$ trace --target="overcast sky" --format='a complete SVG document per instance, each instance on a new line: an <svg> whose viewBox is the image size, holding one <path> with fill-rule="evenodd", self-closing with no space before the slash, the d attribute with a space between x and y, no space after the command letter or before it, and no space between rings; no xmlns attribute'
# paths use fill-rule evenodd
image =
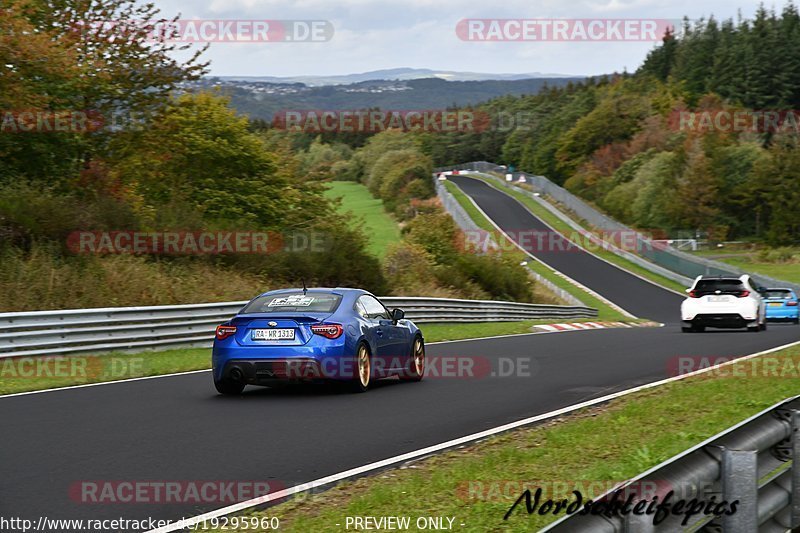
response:
<svg viewBox="0 0 800 533"><path fill-rule="evenodd" d="M564 18L593 19L606 18L671 19L708 17L711 13L718 19L736 17L739 10L749 19L760 3L756 0L501 0L154 0L164 16L181 15L183 19L292 20L327 20L333 24L336 33L328 43L213 43L206 57L212 61L211 75L289 76L346 74L380 69L404 67L496 73L521 73L534 72L588 75L635 69L654 45L646 42L471 42L459 40L455 26L461 19L560 19ZM767 7L782 9L784 2L766 3Z"/></svg>

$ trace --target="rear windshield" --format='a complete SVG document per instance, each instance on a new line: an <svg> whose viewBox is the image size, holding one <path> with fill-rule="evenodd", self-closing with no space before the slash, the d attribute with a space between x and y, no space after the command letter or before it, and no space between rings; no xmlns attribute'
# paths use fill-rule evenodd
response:
<svg viewBox="0 0 800 533"><path fill-rule="evenodd" d="M721 280L699 280L694 290L695 293L702 294L716 293L718 290L722 293L737 293L745 290L744 286L740 280L731 280L723 279Z"/></svg>
<svg viewBox="0 0 800 533"><path fill-rule="evenodd" d="M304 295L301 291L296 293L285 293L260 296L248 304L240 313L246 314L253 313L276 313L295 312L318 313L332 313L338 306L342 296L329 293L309 293Z"/></svg>
<svg viewBox="0 0 800 533"><path fill-rule="evenodd" d="M764 298L791 298L791 291L782 289L777 290L773 289L769 289L764 292Z"/></svg>

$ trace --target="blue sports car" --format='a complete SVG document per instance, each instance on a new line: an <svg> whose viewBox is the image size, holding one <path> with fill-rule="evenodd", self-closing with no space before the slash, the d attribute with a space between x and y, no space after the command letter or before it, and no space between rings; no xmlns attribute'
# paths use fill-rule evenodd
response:
<svg viewBox="0 0 800 533"><path fill-rule="evenodd" d="M213 379L218 392L225 395L240 394L247 384L267 386L285 382L320 381L335 381L346 383L355 391L365 392L373 380L397 375L403 381L421 381L425 371L425 351L423 334L414 323L404 318L404 312L398 308L390 312L375 296L364 290L343 288L315 289L290 289L270 291L254 298L231 320L217 327L212 352Z"/></svg>
<svg viewBox="0 0 800 533"><path fill-rule="evenodd" d="M796 324L800 323L800 313L798 303L798 298L793 290L786 288L768 288L761 295L765 299L766 311L766 319L774 321L790 321Z"/></svg>

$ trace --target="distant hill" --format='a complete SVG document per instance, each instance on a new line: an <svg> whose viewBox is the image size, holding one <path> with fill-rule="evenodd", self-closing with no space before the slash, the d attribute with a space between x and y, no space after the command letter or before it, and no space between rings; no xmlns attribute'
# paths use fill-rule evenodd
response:
<svg viewBox="0 0 800 533"><path fill-rule="evenodd" d="M536 94L545 86L561 87L585 78L556 77L513 80L447 81L437 78L401 80L376 80L340 85L310 86L300 82L288 83L279 83L243 78L207 78L193 84L194 88L217 88L230 97L234 108L252 118L271 120L273 115L279 110L350 110L370 108L377 108L389 110L438 109L482 103L493 98L506 95Z"/></svg>
<svg viewBox="0 0 800 533"><path fill-rule="evenodd" d="M247 82L263 82L285 84L302 83L309 86L346 85L369 81L394 80L409 80L429 78L436 78L448 81L477 81L500 80L520 80L540 78L576 78L572 75L559 74L531 73L511 74L505 73L497 74L409 68L395 68L344 75L318 76L311 75L290 77L256 76L222 76L218 78L224 81Z"/></svg>

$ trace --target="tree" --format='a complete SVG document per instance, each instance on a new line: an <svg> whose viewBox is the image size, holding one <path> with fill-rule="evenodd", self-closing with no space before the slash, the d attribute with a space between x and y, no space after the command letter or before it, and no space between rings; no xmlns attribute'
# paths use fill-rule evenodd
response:
<svg viewBox="0 0 800 533"><path fill-rule="evenodd" d="M37 107L51 111L68 110L100 117L105 127L101 131L66 135L17 136L9 152L17 151L28 163L25 174L36 179L72 179L83 169L89 169L91 160L109 155L107 148L115 132L132 125L146 124L169 100L182 83L199 78L205 71L206 64L200 62L201 48L184 61L175 60L173 53L187 50L192 46L167 43L169 35L154 31L156 24L167 22L152 3L141 4L133 0L0 0L0 9L4 13L0 35L0 71L11 70L0 77L0 99Z"/></svg>
<svg viewBox="0 0 800 533"><path fill-rule="evenodd" d="M276 173L276 160L256 134L250 133L247 118L238 116L228 105L226 99L205 93L195 95L187 94L169 104L146 131L117 136L113 150L123 155L116 163L116 170L123 182L131 185L143 198L147 205L155 206L173 203L185 203L202 214L205 220L223 220L265 228L280 228L286 223L288 215L296 206L288 179ZM133 135L137 142L126 142Z"/></svg>

